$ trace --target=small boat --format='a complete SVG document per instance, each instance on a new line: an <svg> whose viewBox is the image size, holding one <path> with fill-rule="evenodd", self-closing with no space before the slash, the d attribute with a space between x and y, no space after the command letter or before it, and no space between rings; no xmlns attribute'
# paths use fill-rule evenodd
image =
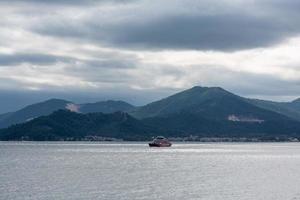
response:
<svg viewBox="0 0 300 200"><path fill-rule="evenodd" d="M150 143L149 144L150 147L171 147L171 145L172 145L170 141L168 141L165 137L161 136L158 136Z"/></svg>

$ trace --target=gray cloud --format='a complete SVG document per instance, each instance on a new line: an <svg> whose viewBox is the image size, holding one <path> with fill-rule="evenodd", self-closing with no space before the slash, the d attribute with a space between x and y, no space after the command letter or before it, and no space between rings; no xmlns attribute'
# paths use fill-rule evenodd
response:
<svg viewBox="0 0 300 200"><path fill-rule="evenodd" d="M220 15L216 16L173 16L145 24L126 24L118 27L114 27L114 32L110 33L113 37L109 42L114 43L114 45L120 45L132 47L152 48L171 49L187 49L210 50L231 50L246 49L271 45L278 42L287 37L297 34L299 30L284 24L278 24L278 22L268 19L253 18L248 16L238 15Z"/></svg>
<svg viewBox="0 0 300 200"><path fill-rule="evenodd" d="M134 0L2 0L0 3L5 4L18 3L22 3L26 4L31 3L49 5L81 5L79 6L86 5L103 3L126 3Z"/></svg>
<svg viewBox="0 0 300 200"><path fill-rule="evenodd" d="M116 69L135 68L137 62L136 58L128 55L128 57L124 57L124 55L112 54L107 54L107 53L103 55L99 54L97 59L83 59L75 58L67 56L59 56L47 54L31 53L18 53L14 54L0 54L0 66L14 66L26 63L26 64L42 66L47 65L52 65L56 63L63 63L70 64L74 66L78 65L80 66L84 66L87 68L91 68L91 70L95 70L95 68L111 68Z"/></svg>
<svg viewBox="0 0 300 200"><path fill-rule="evenodd" d="M106 59L95 60L97 59L85 60L80 60L85 66L89 67L93 67L92 70L96 68L119 69L127 69L136 68L138 61L139 60L127 58L122 59L116 58L104 58Z"/></svg>
<svg viewBox="0 0 300 200"><path fill-rule="evenodd" d="M263 1L254 1L255 3L247 8L240 5L230 10L229 2L224 1L213 7L212 11L204 12L207 2L193 1L192 6L199 7L195 12L192 7L178 14L175 9L179 10L182 8L170 5L172 10L165 13L164 9L152 10L153 8L146 9L144 12L140 11L126 10L120 13L114 12L111 15L105 16L105 23L100 19L104 16L96 12L89 17L75 22L67 19L60 21L47 21L42 25L32 27L33 30L41 34L50 35L60 37L83 39L95 42L109 46L138 49L185 49L208 50L218 50L223 51L255 48L268 46L276 44L287 38L298 35L300 32L299 12L297 11L300 7L299 3L292 0L288 0L283 3L279 1ZM156 13L155 18L148 13ZM123 20L114 21L114 18L120 18ZM190 14L187 10L190 9Z"/></svg>
<svg viewBox="0 0 300 200"><path fill-rule="evenodd" d="M0 65L0 111L6 109L4 105L10 103L9 99L16 99L10 109L22 105L22 98L26 104L54 97L63 98L81 102L109 99L120 99L139 104L150 102L195 85L208 86L219 86L244 96L262 96L272 99L289 99L299 96L300 87L299 83L300 77L298 53L300 46L300 39L284 41L300 34L300 2L295 0L234 0L184 0L142 0L138 1L130 0L94 0L81 1L77 0L5 0L0 2L0 10L4 13L0 21L1 26ZM258 47L269 47L262 49L251 49Z"/></svg>
<svg viewBox="0 0 300 200"><path fill-rule="evenodd" d="M18 65L23 63L27 63L35 65L47 65L59 62L70 62L71 59L66 57L57 56L44 54L32 54L21 53L17 54L0 54L0 66L13 66Z"/></svg>

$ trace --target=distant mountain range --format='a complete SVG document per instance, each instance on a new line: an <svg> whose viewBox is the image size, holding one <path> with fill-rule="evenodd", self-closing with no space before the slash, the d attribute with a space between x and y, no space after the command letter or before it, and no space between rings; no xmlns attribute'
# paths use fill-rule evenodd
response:
<svg viewBox="0 0 300 200"><path fill-rule="evenodd" d="M300 121L300 99L297 99L291 102L276 102L263 100L253 99L247 99L248 102L258 107L276 112L289 117L296 120Z"/></svg>
<svg viewBox="0 0 300 200"><path fill-rule="evenodd" d="M93 103L80 104L79 107L79 112L84 113L93 113L98 112L107 113L111 113L119 111L129 112L135 109L135 106L132 105L123 101L118 101L108 100L110 101L105 101Z"/></svg>
<svg viewBox="0 0 300 200"><path fill-rule="evenodd" d="M295 133L300 133L300 122L285 115L256 106L249 100L233 94L221 88L215 87L211 88L203 87L194 87L190 89L176 94L156 102L151 103L136 110L131 114L135 117L142 120L146 124L156 127L164 127L170 130L181 131L186 136L191 134L206 137L258 137L264 135L295 135Z"/></svg>
<svg viewBox="0 0 300 200"><path fill-rule="evenodd" d="M191 135L199 137L241 137L252 138L281 137L285 138L292 137L300 139L300 99L286 103L243 98L218 87L199 87L197 86L152 103L140 107L136 107L125 102L119 101L108 101L85 104L76 104L68 101L55 99L32 105L15 112L0 115L0 127L5 128L0 131L0 139L5 140L18 140L22 139L35 140L64 140L70 138L78 140L88 137L106 137L129 140L139 140L150 139L152 136L160 134L170 137L187 137Z"/></svg>
<svg viewBox="0 0 300 200"><path fill-rule="evenodd" d="M1 115L0 120L0 128L4 128L14 124L23 123L31 120L37 117L49 115L50 114L56 110L63 109L65 109L67 105L71 103L71 102L63 100L56 99L52 99L44 102L39 103L28 106L22 109L15 112L13 112Z"/></svg>
<svg viewBox="0 0 300 200"><path fill-rule="evenodd" d="M63 110L68 110L80 113L91 113L98 112L107 113L111 113L119 111L123 111L128 112L136 108L135 107L125 102L121 101L112 101L112 100L93 103L80 104L76 104L72 102L64 100L58 99L51 99L44 102L39 103L28 106L22 109L15 112L8 113L0 115L0 128L5 128L11 125L22 123L29 121L33 119L41 116L45 116L49 115L55 111L62 109Z"/></svg>
<svg viewBox="0 0 300 200"><path fill-rule="evenodd" d="M80 140L85 137L91 137L99 136L107 138L119 138L127 140L144 140L152 136L150 135L157 132L154 128L149 127L138 120L123 112L117 112L108 114L98 113L93 113L85 114L77 113L66 110L58 110L48 116L39 117L26 123L11 126L9 128L0 130L0 138L3 140L17 140L21 139L38 140L62 140L60 139L69 140Z"/></svg>

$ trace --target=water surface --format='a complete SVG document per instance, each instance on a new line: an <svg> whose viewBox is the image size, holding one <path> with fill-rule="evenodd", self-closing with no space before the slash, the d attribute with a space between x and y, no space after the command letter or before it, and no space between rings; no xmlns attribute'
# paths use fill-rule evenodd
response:
<svg viewBox="0 0 300 200"><path fill-rule="evenodd" d="M62 199L67 200L86 199L117 200L152 199L173 200L194 199L229 200L240 199L277 200L300 200L300 143L245 143L177 144L170 148L149 148L145 143L99 143L41 142L0 142L0 200L19 200L34 199L43 200Z"/></svg>

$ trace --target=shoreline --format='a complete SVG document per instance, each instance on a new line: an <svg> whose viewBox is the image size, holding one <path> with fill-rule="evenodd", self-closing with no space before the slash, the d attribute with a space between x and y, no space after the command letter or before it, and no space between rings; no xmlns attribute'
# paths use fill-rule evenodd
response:
<svg viewBox="0 0 300 200"><path fill-rule="evenodd" d="M129 143L127 144L134 143L138 143L147 144L152 141L151 140L147 140L143 141L139 140L140 141L128 141L124 140L120 141L92 141L76 140L70 141L72 140L54 140L56 141L50 140L39 141L35 140L0 140L0 144L3 143L89 143L94 144L92 143L97 143L102 144L100 143L107 144L124 144ZM280 141L266 140L264 141L170 141L174 144L185 144L192 143L197 144L216 143L240 143L238 144L245 143L254 143L252 144L259 143L299 143L299 141L291 141L285 140L287 141Z"/></svg>

